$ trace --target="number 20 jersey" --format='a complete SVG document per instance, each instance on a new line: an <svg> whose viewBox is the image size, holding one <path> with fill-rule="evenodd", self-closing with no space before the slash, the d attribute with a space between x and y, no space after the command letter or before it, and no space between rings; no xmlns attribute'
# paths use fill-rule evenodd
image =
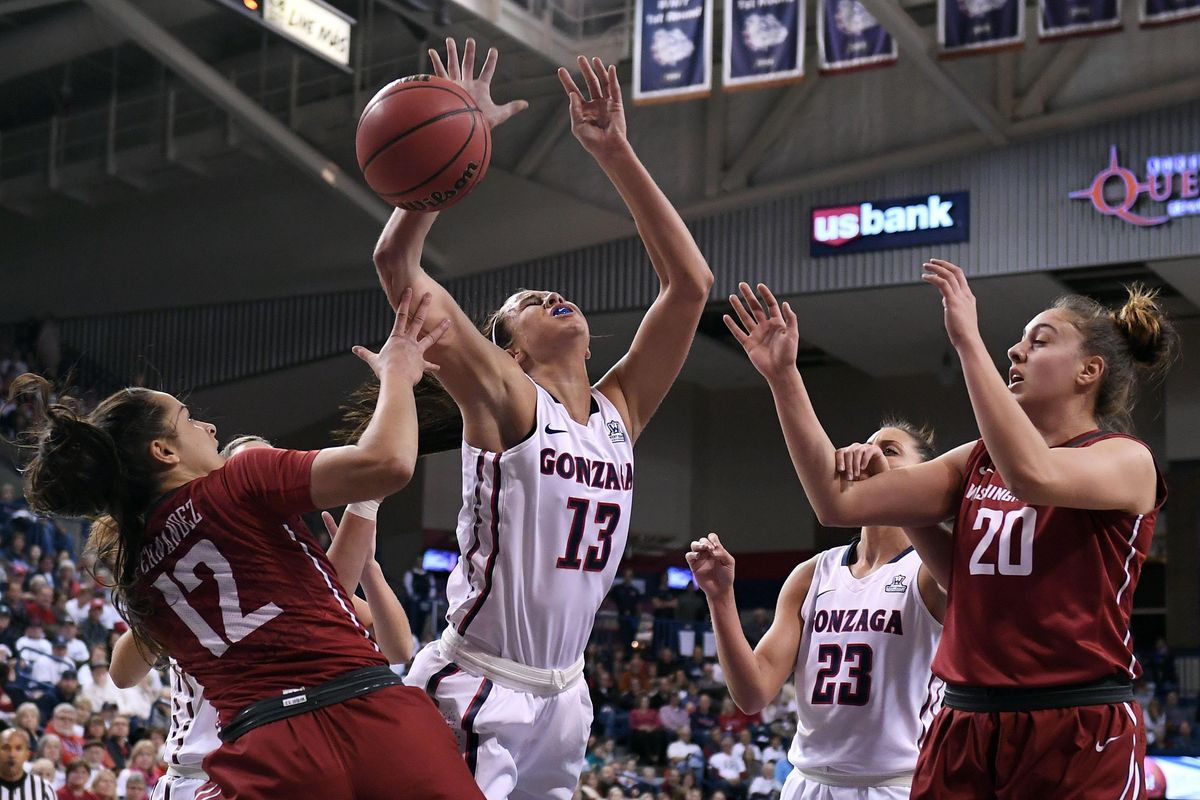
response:
<svg viewBox="0 0 1200 800"><path fill-rule="evenodd" d="M1089 682L1110 677L1130 679L1141 671L1134 658L1129 628L1133 596L1160 509L1166 497L1166 487L1159 475L1155 507L1147 514L1028 505L1010 492L981 439L968 457L961 504L954 527L953 556L945 634L933 670L948 683L990 687L1049 687ZM1130 436L1095 431L1070 440L1062 447L1087 447L1105 439Z"/></svg>
<svg viewBox="0 0 1200 800"><path fill-rule="evenodd" d="M940 708L941 684L929 670L943 628L926 607L918 586L921 558L910 548L863 578L856 578L849 569L856 543L819 554L811 586L802 606L803 627L796 665L797 732L788 755L793 765L809 774L883 779L911 774L916 764L921 736Z"/></svg>
<svg viewBox="0 0 1200 800"><path fill-rule="evenodd" d="M585 425L577 423L553 396L538 385L535 429L527 439L501 454L462 444L463 505L458 518L457 537L462 557L448 580L449 622L473 648L535 668L564 669L581 658L592 629L595 615L610 588L627 541L633 493L633 449L626 427L613 404L593 387L590 415Z"/></svg>

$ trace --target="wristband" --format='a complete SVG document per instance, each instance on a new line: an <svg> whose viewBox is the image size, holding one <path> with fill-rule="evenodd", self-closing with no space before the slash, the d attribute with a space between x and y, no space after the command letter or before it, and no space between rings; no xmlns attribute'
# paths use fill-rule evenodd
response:
<svg viewBox="0 0 1200 800"><path fill-rule="evenodd" d="M378 511L381 504L381 500L369 500L352 503L346 506L346 512L370 521L375 522L377 518Z"/></svg>

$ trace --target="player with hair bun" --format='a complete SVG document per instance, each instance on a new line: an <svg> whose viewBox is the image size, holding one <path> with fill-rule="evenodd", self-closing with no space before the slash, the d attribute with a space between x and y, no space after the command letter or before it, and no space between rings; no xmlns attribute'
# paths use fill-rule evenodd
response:
<svg viewBox="0 0 1200 800"><path fill-rule="evenodd" d="M420 268L421 248L436 214L395 211L374 251L381 283L394 305L403 287L433 294L432 313L451 319L451 329L429 358L440 366L439 379L461 412L463 499L456 532L462 557L448 581L449 623L443 638L420 650L405 681L425 689L458 733L464 758L491 800L568 800L578 785L593 713L581 663L596 613L611 586L626 543L634 485L633 446L666 395L687 357L713 278L688 229L630 147L615 66L578 59L588 89L586 99L565 69L558 72L568 100L572 133L605 172L630 209L661 286L626 355L593 386L588 374L590 327L580 308L554 291L521 290L508 299L480 332L447 291ZM474 76L474 42L468 39L461 64L451 40L445 66L433 52L435 71L467 87L492 125L504 116L491 100L489 82L495 50L478 78Z"/></svg>
<svg viewBox="0 0 1200 800"><path fill-rule="evenodd" d="M912 536L925 564L949 564L947 616L932 672L946 682L944 705L923 744L912 786L913 798L1144 798L1144 730L1130 682L1140 673L1129 632L1132 599L1167 490L1148 446L1127 432L1137 390L1163 377L1173 358L1178 337L1150 292L1134 286L1117 312L1082 297L1064 297L1033 318L1009 353L1008 385L997 373L979 332L974 296L960 267L935 258L924 265L923 279L941 292L947 333L959 356L981 438L923 464L890 470L857 482L840 481L835 465L835 450L819 423L795 364L798 338L797 315L759 283L762 301L743 283L726 323L771 388L793 464L821 523L834 526L888 524L914 528L954 517L954 536Z"/></svg>

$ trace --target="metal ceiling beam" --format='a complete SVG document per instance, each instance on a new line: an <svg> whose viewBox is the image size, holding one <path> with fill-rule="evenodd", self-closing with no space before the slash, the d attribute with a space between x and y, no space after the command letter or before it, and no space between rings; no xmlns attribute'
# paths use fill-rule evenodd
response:
<svg viewBox="0 0 1200 800"><path fill-rule="evenodd" d="M754 128L755 132L726 171L720 187L726 191L734 191L747 185L750 173L762 163L778 140L795 121L795 116L813 92L817 82L810 78L802 83L789 87L759 123Z"/></svg>
<svg viewBox="0 0 1200 800"><path fill-rule="evenodd" d="M522 178L530 179L554 149L563 136L570 128L570 118L557 104L542 125L539 133L527 146L512 172Z"/></svg>
<svg viewBox="0 0 1200 800"><path fill-rule="evenodd" d="M893 0L859 0L862 4L883 26L896 41L904 52L903 57L911 60L926 76L993 144L1000 145L1006 144L1008 139L1003 129L1004 121L995 109L963 88L951 74L931 54L934 45L931 39L903 8Z"/></svg>
<svg viewBox="0 0 1200 800"><path fill-rule="evenodd" d="M1092 40L1073 40L1062 45L1016 105L1013 115L1018 118L1025 118L1044 112L1047 102L1066 82L1082 64L1092 44Z"/></svg>
<svg viewBox="0 0 1200 800"><path fill-rule="evenodd" d="M1016 61L1016 53L1012 51L1005 51L997 55L996 64L996 98L995 103L998 114L1004 119L1009 120L1013 117L1015 103Z"/></svg>
<svg viewBox="0 0 1200 800"><path fill-rule="evenodd" d="M8 15L22 12L28 10L38 9L55 5L60 5L69 2L73 2L76 0L3 0L0 4L0 16Z"/></svg>
<svg viewBox="0 0 1200 800"><path fill-rule="evenodd" d="M724 156L726 136L726 112L727 102L722 86L714 85L706 104L705 115L704 182L703 190L706 197L715 197L720 193L724 164Z"/></svg>
<svg viewBox="0 0 1200 800"><path fill-rule="evenodd" d="M308 175L337 192L382 224L390 217L391 209L364 186L246 95L128 0L84 0L98 15L156 57L206 97L260 137L270 143L273 149Z"/></svg>

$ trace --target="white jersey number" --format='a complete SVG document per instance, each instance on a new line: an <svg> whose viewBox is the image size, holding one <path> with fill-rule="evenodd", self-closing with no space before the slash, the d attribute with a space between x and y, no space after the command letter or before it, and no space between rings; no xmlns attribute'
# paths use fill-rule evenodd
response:
<svg viewBox="0 0 1200 800"><path fill-rule="evenodd" d="M221 657L231 645L238 642L283 612L275 603L267 603L248 615L243 615L237 587L228 561L210 540L199 540L176 564L170 577L165 572L157 577L153 585L163 593L170 607L196 636L201 644L216 657ZM188 596L205 580L196 573L200 564L209 568L216 583L225 634L221 635L213 629L188 601Z"/></svg>
<svg viewBox="0 0 1200 800"><path fill-rule="evenodd" d="M1033 564L1033 538L1036 525L1036 509L1028 506L1005 513L999 509L980 508L973 527L974 531L986 528L970 559L969 570L971 575L993 575L997 573L1010 576L1027 576L1032 574ZM1013 545L1014 527L1020 522L1017 558L1013 561ZM990 554L991 547L998 531L999 535L998 549L994 560L984 561Z"/></svg>
<svg viewBox="0 0 1200 800"><path fill-rule="evenodd" d="M611 537L621 519L621 508L618 504L598 502L594 522L601 527L597 535L598 545L590 545L587 549L585 558L581 560L579 553L591 504L591 500L572 497L567 500L567 506L572 512L572 518L568 534L565 554L557 558L556 567L562 569L596 572L603 571L609 560L612 546Z"/></svg>

